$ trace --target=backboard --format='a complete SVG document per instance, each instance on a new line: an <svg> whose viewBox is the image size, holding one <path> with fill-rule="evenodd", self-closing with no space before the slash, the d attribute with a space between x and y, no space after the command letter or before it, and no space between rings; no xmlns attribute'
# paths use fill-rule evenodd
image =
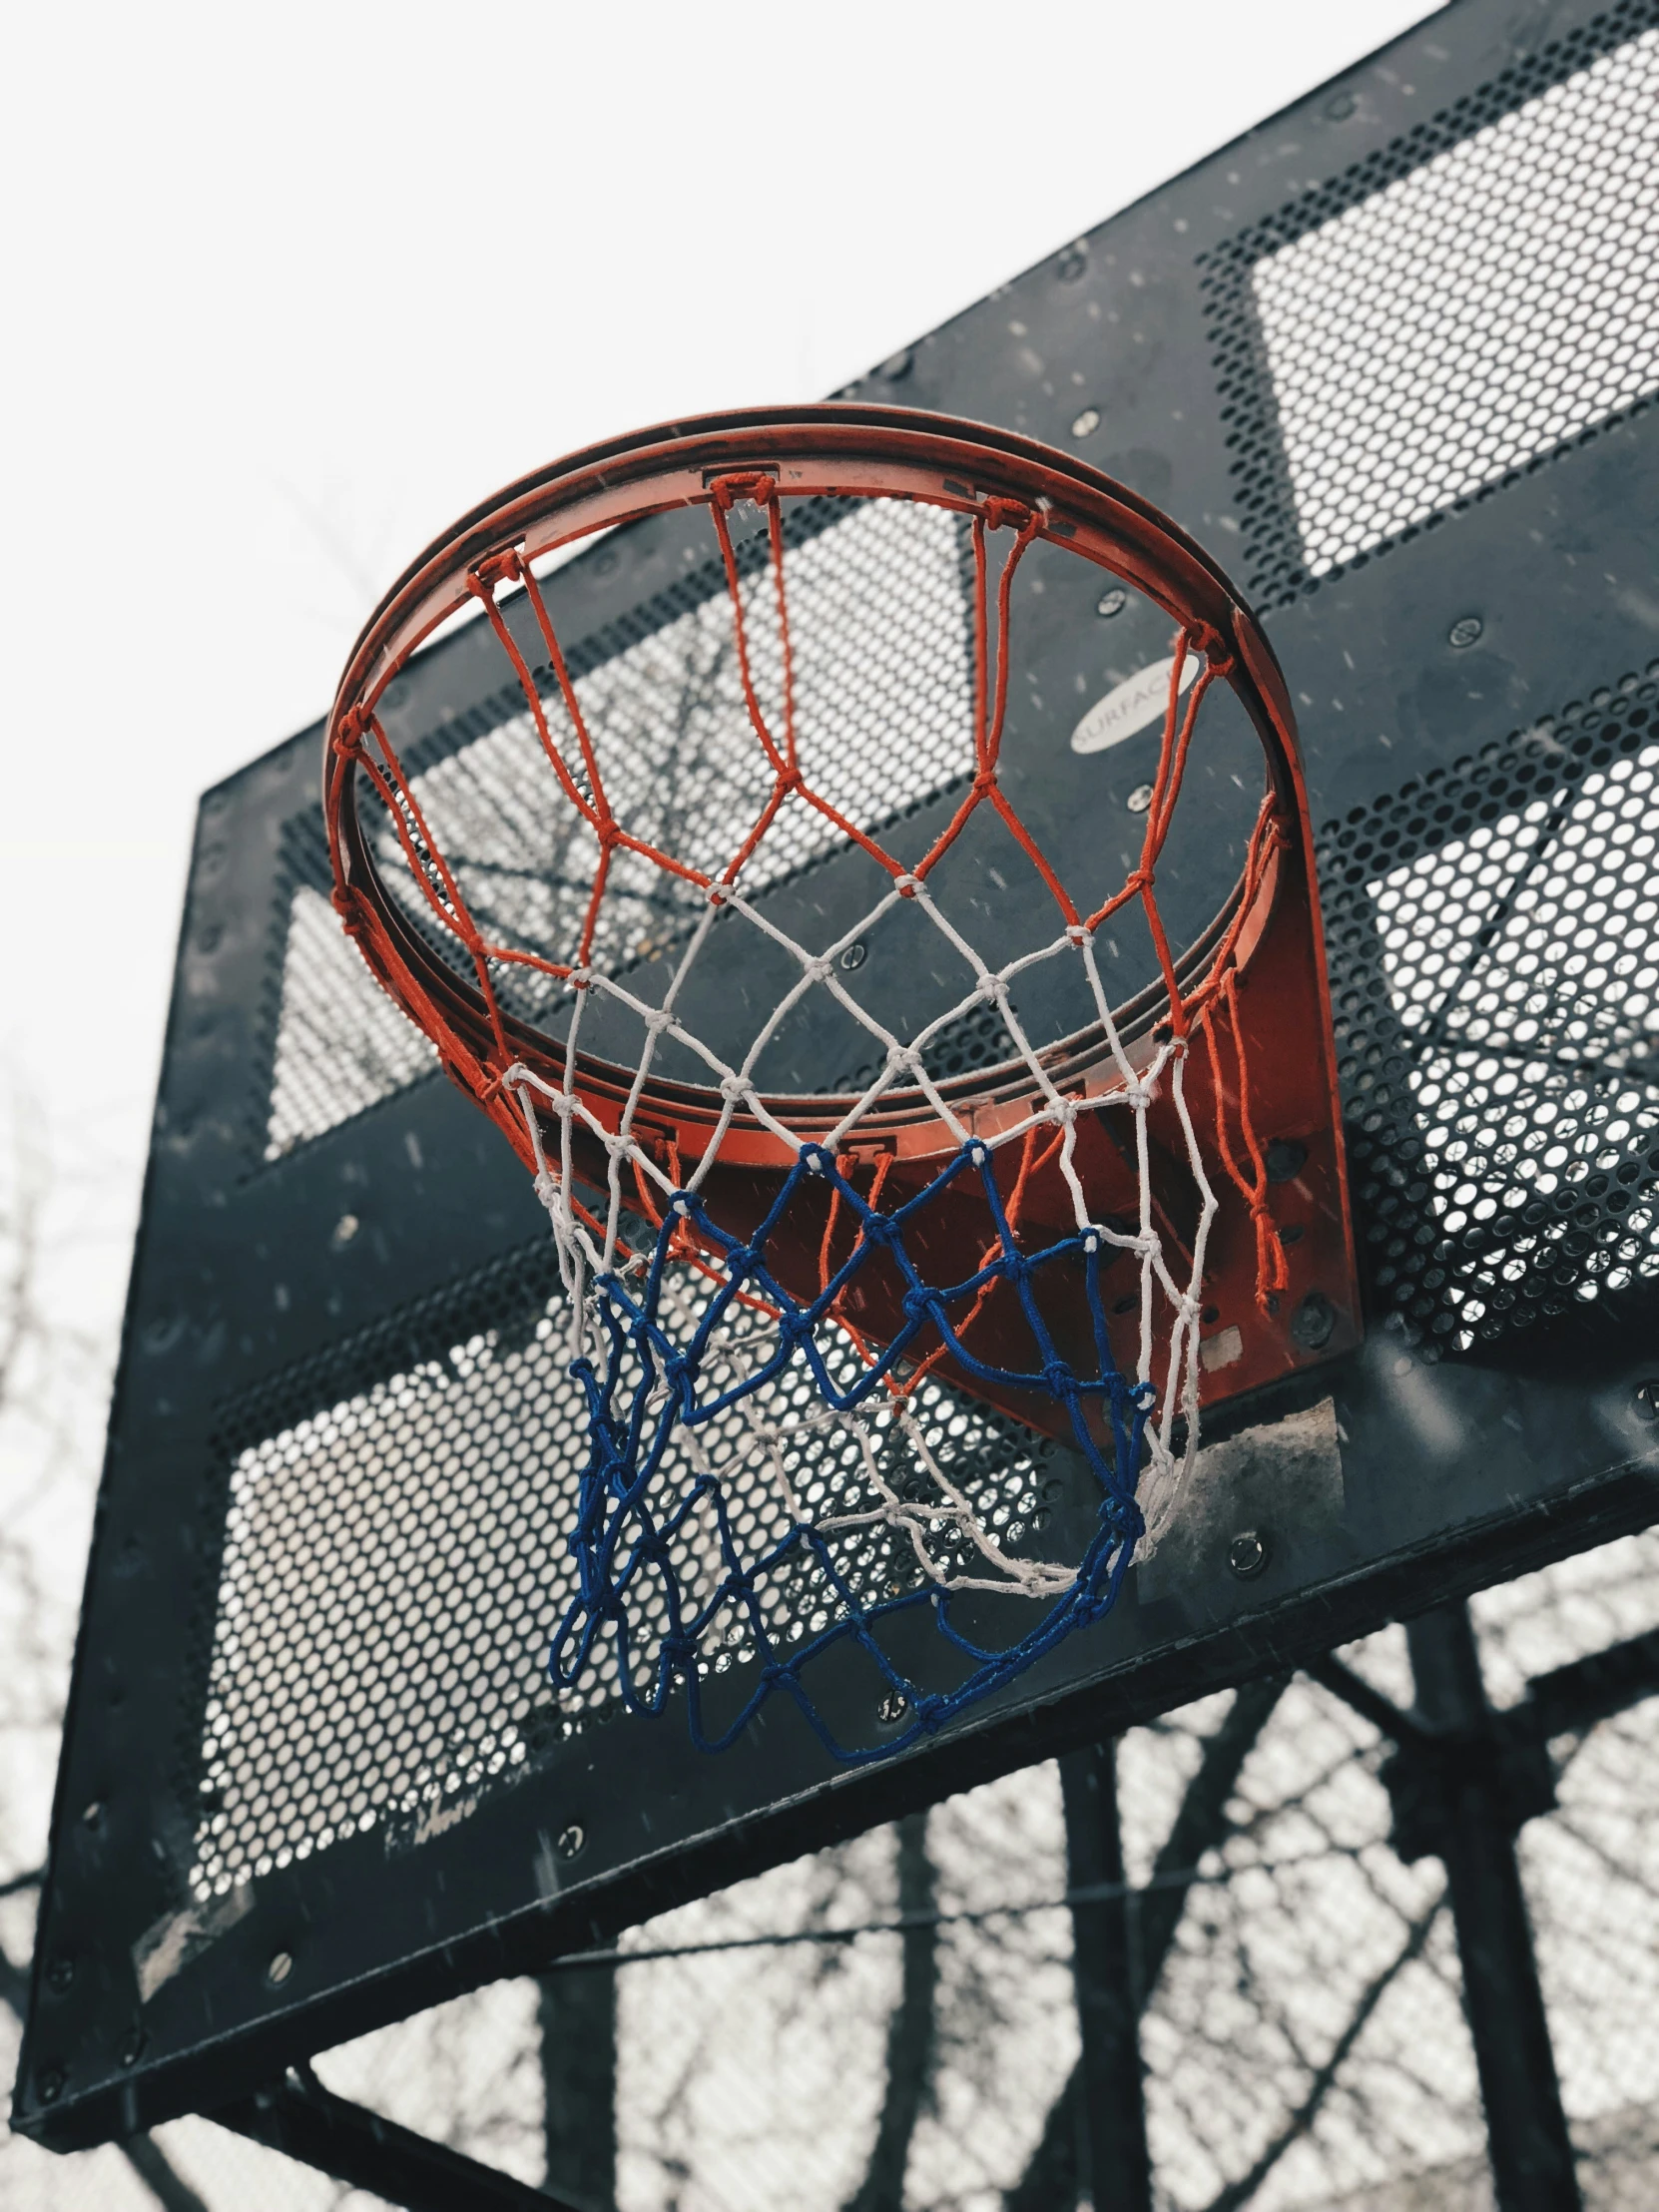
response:
<svg viewBox="0 0 1659 2212"><path fill-rule="evenodd" d="M1294 693L1316 829L1366 1326L1363 1344L1230 1404L1209 1429L1204 1481L1116 1609L926 1743L850 1772L776 1703L718 1759L694 1751L678 1714L649 1719L555 1705L541 1669L568 1575L562 1541L580 1440L546 1220L507 1145L446 1083L336 930L318 804L321 731L305 731L204 800L63 1760L16 2124L66 2148L241 2096L295 2058L809 1848L1653 1518L1659 1442L1651 1350L1659 1141L1659 963L1653 952L1659 623L1645 541L1659 486L1650 210L1620 187L1630 138L1651 129L1659 78L1659 6L1460 4L887 361L845 396L947 412L1074 450L1175 516L1253 599ZM670 527L619 530L545 582L576 679L622 690L696 646L708 588ZM1055 630L1022 715L1067 754L1079 719L1168 650L1134 603L1107 592ZM428 768L496 739L516 714L472 626L425 653L395 711ZM1017 1514L1070 1509L1065 1470L990 1418L978 1445ZM1086 755L1103 826L1131 815L1147 771L1134 741ZM950 670L913 670L919 708L948 694Z"/></svg>

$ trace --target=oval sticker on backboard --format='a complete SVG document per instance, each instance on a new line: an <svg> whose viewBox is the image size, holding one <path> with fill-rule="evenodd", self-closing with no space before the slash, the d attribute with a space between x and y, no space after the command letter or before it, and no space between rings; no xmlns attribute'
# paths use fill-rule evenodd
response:
<svg viewBox="0 0 1659 2212"><path fill-rule="evenodd" d="M1172 655L1146 667L1107 694L1088 710L1071 735L1071 749L1078 754L1092 754L1108 749L1160 720L1166 709L1174 660ZM1201 666L1201 656L1189 651L1182 671L1181 688L1184 692Z"/></svg>

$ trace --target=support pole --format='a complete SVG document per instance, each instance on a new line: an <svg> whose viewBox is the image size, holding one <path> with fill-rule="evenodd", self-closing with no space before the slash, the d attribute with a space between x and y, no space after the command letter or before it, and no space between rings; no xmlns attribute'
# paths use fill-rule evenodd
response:
<svg viewBox="0 0 1659 2212"><path fill-rule="evenodd" d="M1117 1895L1073 1906L1074 1972L1082 2051L1078 2076L1091 2199L1098 2212L1153 2212L1138 2026L1140 1991L1133 1900L1125 1889L1115 1768L1116 1743L1112 1740L1065 1756L1059 1761L1066 1826L1069 1886L1072 1890L1117 1889Z"/></svg>
<svg viewBox="0 0 1659 2212"><path fill-rule="evenodd" d="M614 1968L597 1968L545 1975L539 1983L538 2023L543 2086L545 2189L568 2197L574 2204L605 2212L615 2203L616 2174L617 1978Z"/></svg>
<svg viewBox="0 0 1659 2212"><path fill-rule="evenodd" d="M1513 1815L1504 1790L1474 1634L1465 1605L1457 1602L1406 1625L1418 1715L1449 1744L1436 1764L1442 1801L1438 1837L1454 1915L1466 2011L1477 2063L1488 2136L1488 2152L1499 2212L1579 2212L1581 2202L1515 1854Z"/></svg>

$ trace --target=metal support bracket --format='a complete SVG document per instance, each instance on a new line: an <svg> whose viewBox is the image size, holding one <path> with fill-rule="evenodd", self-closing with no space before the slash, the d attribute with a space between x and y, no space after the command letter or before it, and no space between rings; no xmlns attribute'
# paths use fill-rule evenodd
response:
<svg viewBox="0 0 1659 2212"><path fill-rule="evenodd" d="M326 2089L308 2066L291 2069L280 2081L211 2114L220 2124L413 2212L452 2212L460 2204L486 2212L594 2212L550 2194L399 2125Z"/></svg>

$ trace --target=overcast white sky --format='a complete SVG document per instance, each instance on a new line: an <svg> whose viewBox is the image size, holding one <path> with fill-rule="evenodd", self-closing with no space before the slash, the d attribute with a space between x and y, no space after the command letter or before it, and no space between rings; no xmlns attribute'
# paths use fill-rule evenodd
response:
<svg viewBox="0 0 1659 2212"><path fill-rule="evenodd" d="M97 1087L101 1139L132 1176L145 1141L196 795L323 710L353 634L383 587L434 531L501 482L584 441L687 410L819 396L1427 14L1426 0L1119 0L804 5L797 0L453 6L289 2L278 9L41 5L12 13L2 94L5 256L3 863L9 913L0 1049L59 1128Z"/></svg>

